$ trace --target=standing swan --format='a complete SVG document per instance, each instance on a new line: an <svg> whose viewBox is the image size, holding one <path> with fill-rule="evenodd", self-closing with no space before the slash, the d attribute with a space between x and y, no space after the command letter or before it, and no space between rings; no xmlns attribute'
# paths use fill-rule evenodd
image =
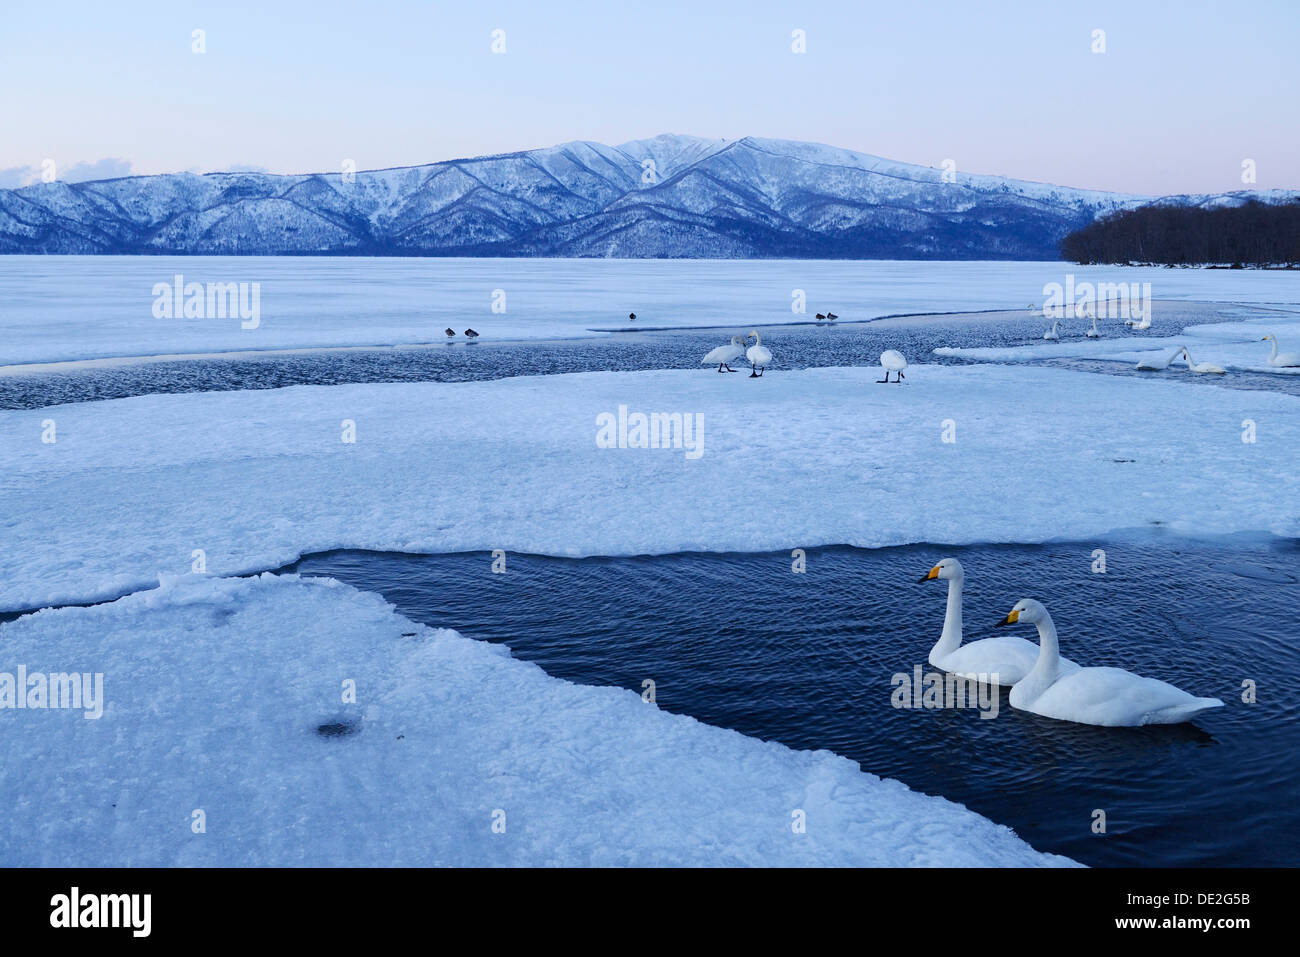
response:
<svg viewBox="0 0 1300 957"><path fill-rule="evenodd" d="M1042 337L1044 340L1055 341L1059 340L1059 328L1061 324L1060 320L1058 319L1053 321L1051 328L1044 333Z"/></svg>
<svg viewBox="0 0 1300 957"><path fill-rule="evenodd" d="M1200 374L1226 374L1226 370L1219 366L1208 363L1195 363L1186 347L1183 347L1182 354L1186 360L1190 372Z"/></svg>
<svg viewBox="0 0 1300 957"><path fill-rule="evenodd" d="M998 635L962 645L962 592L964 581L964 570L959 560L945 557L918 581L945 579L949 582L945 619L940 637L929 653L929 664L969 679L984 680L1003 686L1012 686L1032 670L1039 653L1033 643L1015 636ZM1078 665L1068 659L1061 659L1061 668L1066 673L1079 669Z"/></svg>
<svg viewBox="0 0 1300 957"><path fill-rule="evenodd" d="M719 346L713 349L702 358L701 364L710 365L717 364L719 373L724 372L724 365L726 372L735 372L740 371L730 369L729 363L740 359L745 353L744 344L739 336L733 335L731 339L731 344Z"/></svg>
<svg viewBox="0 0 1300 957"><path fill-rule="evenodd" d="M1034 623L1037 627L1040 647L1037 663L1027 676L1012 687L1009 700L1013 707L1055 719L1100 726L1136 726L1184 722L1209 709L1224 706L1218 698L1196 697L1165 682L1113 667L1087 667L1068 674L1061 667L1056 629L1045 607L1033 599L1021 599L1003 620L997 623L999 627L1020 622Z"/></svg>
<svg viewBox="0 0 1300 957"><path fill-rule="evenodd" d="M745 352L746 357L751 364L751 377L761 377L762 373L758 370L766 367L772 360L772 354L768 348L761 345L761 338L757 330L751 330L749 336L755 337L755 345L748 347Z"/></svg>
<svg viewBox="0 0 1300 957"><path fill-rule="evenodd" d="M1261 341L1272 341L1272 351L1268 361L1269 365L1275 367L1295 367L1300 366L1300 353L1285 353L1279 354L1277 338L1272 334L1267 334Z"/></svg>
<svg viewBox="0 0 1300 957"><path fill-rule="evenodd" d="M895 350L885 350L881 355L879 361L885 372L885 379L877 380L878 384L888 383L890 372L897 372L897 384L901 384L903 377L903 371L907 366L907 361L901 353Z"/></svg>
<svg viewBox="0 0 1300 957"><path fill-rule="evenodd" d="M1092 318L1092 323L1090 328L1085 332L1085 336L1089 338L1100 338L1100 332L1097 326L1097 319L1095 315Z"/></svg>

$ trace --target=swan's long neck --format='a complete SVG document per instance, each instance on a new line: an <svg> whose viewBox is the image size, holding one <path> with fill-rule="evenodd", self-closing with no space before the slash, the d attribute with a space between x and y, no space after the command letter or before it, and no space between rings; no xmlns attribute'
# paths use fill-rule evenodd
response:
<svg viewBox="0 0 1300 957"><path fill-rule="evenodd" d="M1042 619L1036 623L1039 639L1040 651L1036 664L1025 680L1032 678L1034 682L1044 688L1052 683L1058 675L1060 658L1057 632L1050 615L1044 610Z"/></svg>
<svg viewBox="0 0 1300 957"><path fill-rule="evenodd" d="M1279 349L1278 342L1275 336L1270 337L1272 348L1270 359L1275 358L1278 354Z"/></svg>
<svg viewBox="0 0 1300 957"><path fill-rule="evenodd" d="M962 601L963 578L959 576L949 580L946 611L943 629L940 637L933 650L933 655L946 655L956 651L961 644L963 636Z"/></svg>
<svg viewBox="0 0 1300 957"><path fill-rule="evenodd" d="M761 337L757 331L755 330L754 335L756 342L755 344L756 346L761 344Z"/></svg>

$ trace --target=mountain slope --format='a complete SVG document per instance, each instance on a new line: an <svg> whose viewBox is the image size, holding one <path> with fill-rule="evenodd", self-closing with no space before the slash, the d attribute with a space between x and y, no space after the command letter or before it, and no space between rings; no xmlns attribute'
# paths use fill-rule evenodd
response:
<svg viewBox="0 0 1300 957"><path fill-rule="evenodd" d="M1056 259L1060 238L1105 213L1149 202L1144 198L957 173L955 183L943 183L940 171L816 144L749 138L730 142L685 136L663 136L612 146L589 142L405 168L359 172L349 183L342 174L182 173L68 184L56 182L0 191L0 253L311 254L624 257Z"/></svg>

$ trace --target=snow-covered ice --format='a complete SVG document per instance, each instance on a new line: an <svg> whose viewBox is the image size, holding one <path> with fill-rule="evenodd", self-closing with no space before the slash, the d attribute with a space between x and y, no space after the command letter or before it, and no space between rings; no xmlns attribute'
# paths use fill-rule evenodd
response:
<svg viewBox="0 0 1300 957"><path fill-rule="evenodd" d="M786 549L839 543L869 547L903 544L1090 540L1123 530L1158 526L1207 535L1247 532L1300 536L1300 399L1264 390L1237 390L1019 365L909 366L905 385L877 385L877 368L775 369L760 380L703 369L526 377L465 383L377 384L154 396L0 413L3 547L0 551L0 610L111 598L149 586L160 575L188 572L199 549L211 574L238 574L275 568L307 553L347 547L417 553L498 549L565 556ZM702 455L692 459L685 449L598 448L598 418L629 413L679 413L702 422ZM355 423L355 444L343 442L345 419ZM1254 442L1243 442L1246 419L1254 424ZM42 443L49 421L57 442Z"/></svg>
<svg viewBox="0 0 1300 957"><path fill-rule="evenodd" d="M1171 328L1166 336L1134 336L1117 320L1098 320L1102 338L1088 339L1081 334L1092 324L1090 319L1067 320L1060 341L1034 343L1021 346L982 347L938 347L935 354L988 362L1005 363L1064 358L1110 361L1132 364L1167 355L1175 348L1186 346L1198 363L1210 363L1231 371L1291 375L1300 375L1300 367L1274 367L1267 364L1273 343L1262 341L1264 335L1271 334L1279 338L1279 352L1300 352L1300 319L1255 314L1240 321L1199 324ZM1180 358L1171 368L1186 369L1186 363Z"/></svg>
<svg viewBox="0 0 1300 957"><path fill-rule="evenodd" d="M636 311L638 327L720 326L785 323L829 310L850 321L902 313L1016 309L1044 301L1043 286L1073 273L1080 281L1149 282L1155 299L1300 304L1300 273L1281 271L1085 267L1049 262L746 261L228 257L10 256L0 256L0 366L22 363L272 349L444 343L448 325L459 333L472 326L487 341L585 336L630 326L626 316ZM239 318L159 319L153 313L155 283L173 284L177 273L188 283L259 283L259 325L245 330ZM807 313L792 313L796 290L806 296Z"/></svg>
<svg viewBox="0 0 1300 957"><path fill-rule="evenodd" d="M0 786L6 805L0 820L0 862L7 866L496 865L1069 865L1069 859L1036 852L1009 830L942 798L922 795L825 751L796 751L660 710L626 689L574 685L510 657L507 649L410 622L379 598L331 580L264 575L250 580L186 576L106 605L43 611L0 626L7 670L24 663L30 672L104 672L105 710L96 721L71 710L0 710ZM342 702L347 681L355 682L355 703ZM806 833L795 832L796 811L804 814Z"/></svg>

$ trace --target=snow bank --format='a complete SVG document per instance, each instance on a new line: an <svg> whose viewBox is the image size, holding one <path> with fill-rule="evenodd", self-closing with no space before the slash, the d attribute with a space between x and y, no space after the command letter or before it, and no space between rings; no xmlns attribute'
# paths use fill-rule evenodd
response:
<svg viewBox="0 0 1300 957"><path fill-rule="evenodd" d="M1023 346L958 348L941 346L933 351L937 355L1000 363L1066 358L1121 362L1134 365L1143 360L1166 357L1174 347L1186 346L1197 362L1217 365L1227 370L1284 375L1300 375L1300 367L1271 367L1267 363L1273 343L1261 341L1265 333L1279 337L1279 352L1300 352L1300 320L1255 316L1242 321L1189 325L1177 334L1160 337L1132 335L1116 320L1099 321L1102 338L1088 339L1081 334L1090 326L1091 320L1069 320L1058 342L1038 341ZM1186 363L1180 359L1171 369L1186 369Z"/></svg>
<svg viewBox="0 0 1300 957"><path fill-rule="evenodd" d="M507 649L411 623L377 597L335 582L265 575L255 579L184 578L106 605L41 612L0 626L5 670L103 672L106 709L97 721L67 710L0 710L0 786L6 805L0 820L0 858L6 866L591 865L1069 865L1068 859L1036 852L1009 830L942 798L925 796L825 751L796 751L659 710L628 690L574 685L510 657ZM342 702L346 681L355 681L356 703ZM796 810L806 815L806 834L791 828Z"/></svg>
<svg viewBox="0 0 1300 957"><path fill-rule="evenodd" d="M1090 540L1118 530L1157 525L1202 534L1253 531L1300 537L1300 399L1262 390L1234 390L1047 368L973 365L909 367L905 385L877 385L878 368L831 368L769 373L761 379L702 370L580 374L466 383L379 384L143 397L0 413L0 523L0 610L110 598L149 586L161 574L186 573L201 558L210 574L237 574L279 567L305 553L344 547L420 552L498 549L566 556L785 549L839 543L870 547L902 544ZM622 405L631 413L678 413L703 425L703 450L597 447L598 417L617 416ZM1255 443L1242 442L1246 419L1255 423ZM355 425L355 443L343 442L347 421ZM57 442L42 443L49 421Z"/></svg>
<svg viewBox="0 0 1300 957"><path fill-rule="evenodd" d="M579 260L264 257L0 256L0 365L130 356L176 355L230 351L447 342L443 330L474 328L487 341L584 336L626 327L628 312L637 312L637 327L719 326L782 323L830 310L849 321L902 313L1016 309L1044 301L1043 284L1064 281L1068 272L1080 281L1149 282L1155 299L1300 304L1300 272L1088 267L1046 262L995 262ZM260 312L256 328L243 329L239 317L159 319L153 313L155 284L174 284L177 273L188 283L258 283ZM795 289L806 294L807 314L791 313Z"/></svg>

